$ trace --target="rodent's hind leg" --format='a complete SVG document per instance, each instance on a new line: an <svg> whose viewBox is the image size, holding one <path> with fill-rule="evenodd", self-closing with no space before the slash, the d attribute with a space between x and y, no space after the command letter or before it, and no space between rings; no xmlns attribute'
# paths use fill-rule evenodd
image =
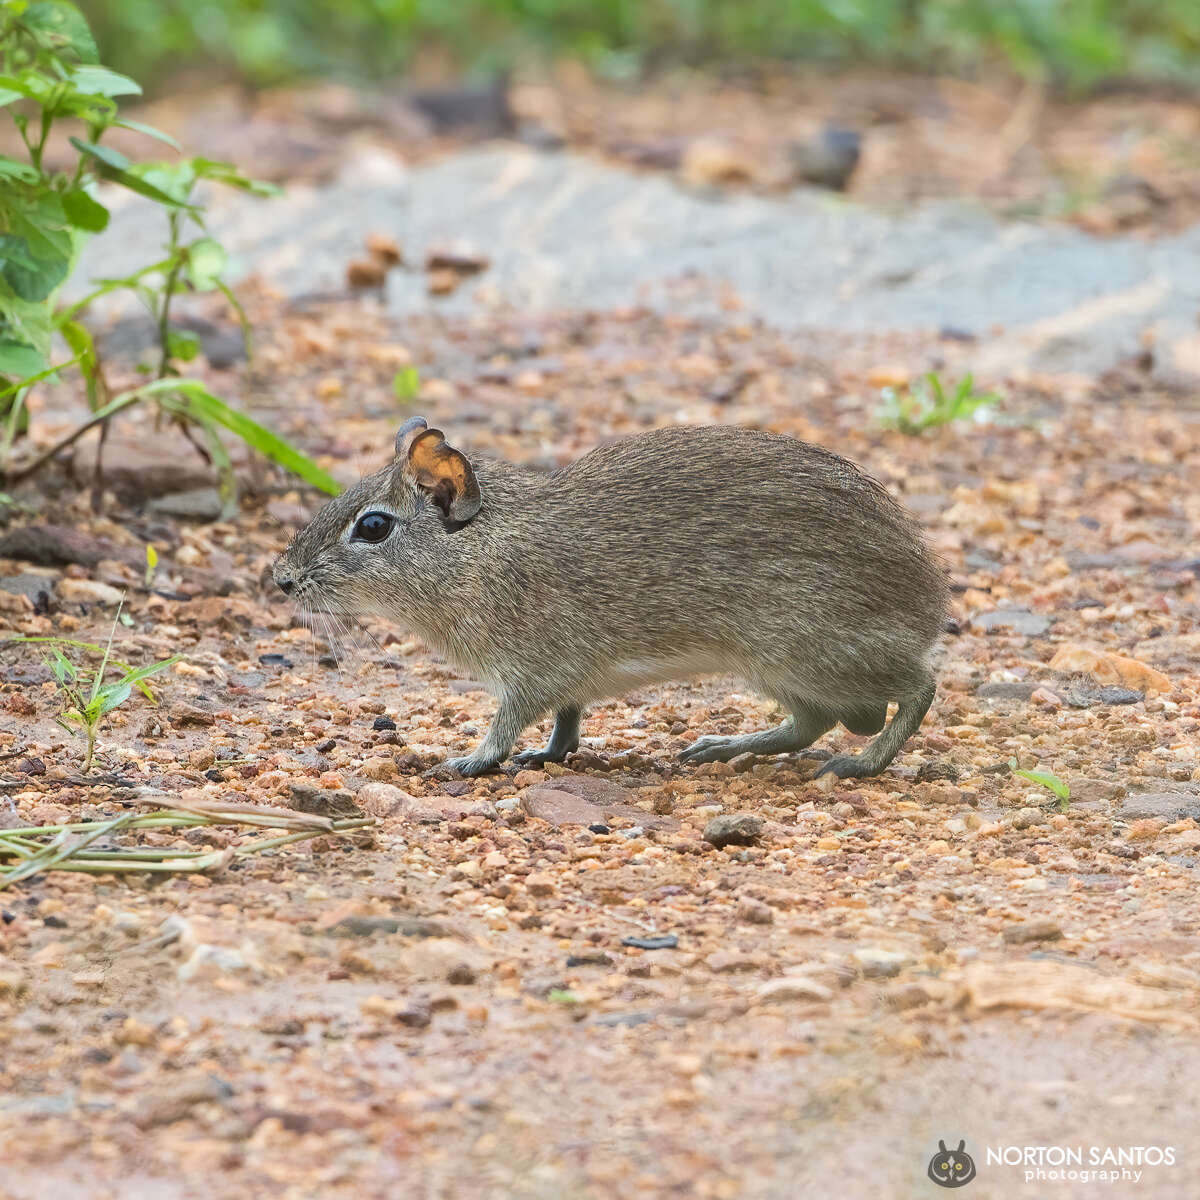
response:
<svg viewBox="0 0 1200 1200"><path fill-rule="evenodd" d="M837 722L833 715L813 706L796 702L791 705L793 715L776 727L750 734L731 736L705 735L683 750L679 755L680 761L694 764L728 760L746 753L765 755L788 753L804 750Z"/></svg>
<svg viewBox="0 0 1200 1200"><path fill-rule="evenodd" d="M936 688L930 680L917 694L899 702L897 711L883 731L857 755L838 755L823 764L816 776L831 773L840 778L864 778L880 774L893 760L910 737L917 732L934 698Z"/></svg>
<svg viewBox="0 0 1200 1200"><path fill-rule="evenodd" d="M446 760L441 766L465 776L477 776L491 770L510 755L513 746L522 731L542 715L544 708L528 696L517 694L501 695L499 707L486 737L470 755Z"/></svg>
<svg viewBox="0 0 1200 1200"><path fill-rule="evenodd" d="M566 706L557 710L553 729L548 744L540 749L528 750L513 755L513 762L522 767L540 766L548 762L561 762L571 753L578 749L582 714L582 709L577 706Z"/></svg>

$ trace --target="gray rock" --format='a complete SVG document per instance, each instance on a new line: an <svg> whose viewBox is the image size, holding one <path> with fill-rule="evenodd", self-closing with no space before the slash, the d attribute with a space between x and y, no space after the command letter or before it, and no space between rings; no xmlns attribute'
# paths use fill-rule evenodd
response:
<svg viewBox="0 0 1200 1200"><path fill-rule="evenodd" d="M677 829L680 823L673 818L651 814L628 803L633 794L619 785L601 777L577 775L554 776L549 782L528 788L521 799L521 806L528 815L544 820L556 826L574 824L583 825L606 824L613 819L631 820L644 828L661 829Z"/></svg>
<svg viewBox="0 0 1200 1200"><path fill-rule="evenodd" d="M1047 824L1047 815L1043 810L1032 806L1022 808L1015 813L1012 819L1012 826L1016 829L1023 829Z"/></svg>
<svg viewBox="0 0 1200 1200"><path fill-rule="evenodd" d="M343 789L325 789L306 782L295 782L290 785L290 807L296 811L338 819L351 819L363 817L366 813L355 803L353 793Z"/></svg>
<svg viewBox="0 0 1200 1200"><path fill-rule="evenodd" d="M1008 630L1026 636L1041 636L1048 631L1052 623L1050 618L1042 614L1037 614L1025 609L1001 609L978 614L971 618L971 627L978 632L990 632L998 630Z"/></svg>
<svg viewBox="0 0 1200 1200"><path fill-rule="evenodd" d="M207 1072L190 1072L180 1077L169 1078L164 1082L151 1086L142 1092L133 1113L133 1122L143 1130L174 1123L188 1116L193 1108L200 1104L224 1102L233 1095L233 1089L229 1083Z"/></svg>
<svg viewBox="0 0 1200 1200"><path fill-rule="evenodd" d="M890 978L898 975L903 968L911 964L914 960L912 955L905 951L894 951L878 947L863 947L853 952L853 957L863 975L868 978Z"/></svg>
<svg viewBox="0 0 1200 1200"><path fill-rule="evenodd" d="M23 595L29 599L36 611L45 612L55 607L56 597L55 593L56 581L54 577L26 572L10 576L0 576L0 589L14 595Z"/></svg>
<svg viewBox="0 0 1200 1200"><path fill-rule="evenodd" d="M827 125L811 136L794 140L787 144L787 154L794 177L799 181L838 191L845 189L858 163L861 152L861 135L854 130L831 125Z"/></svg>
<svg viewBox="0 0 1200 1200"><path fill-rule="evenodd" d="M1039 686L1034 682L1023 682L991 682L983 684L976 690L976 697L983 699L1028 701Z"/></svg>
<svg viewBox="0 0 1200 1200"><path fill-rule="evenodd" d="M152 499L147 507L155 514L169 516L185 520L200 521L214 521L220 518L224 510L223 502L217 487L202 487L169 494Z"/></svg>
<svg viewBox="0 0 1200 1200"><path fill-rule="evenodd" d="M1200 795L1191 792L1181 791L1144 793L1127 795L1114 814L1123 820L1158 819L1173 821L1189 817L1200 819Z"/></svg>
<svg viewBox="0 0 1200 1200"><path fill-rule="evenodd" d="M1200 226L1158 238L1095 236L1057 224L1003 223L958 204L931 204L890 217L803 190L778 198L736 192L718 197L691 194L665 175L636 174L574 153L549 155L507 144L454 154L411 170L378 154L350 164L336 181L271 200L230 195L209 216L209 229L234 255L230 279L257 273L292 297L343 288L345 264L360 253L364 228L389 233L419 262L430 246L450 236L471 239L491 257L488 297L467 286L446 297L430 298L422 274L392 270L386 280L387 302L398 317L434 309L465 314L498 301L533 314L566 309L608 309L641 302L693 316L719 314L727 289L736 290L748 318L760 317L785 329L901 331L1002 326L1004 334L968 351L977 379L1018 369L1098 372L1139 353L1142 330L1157 329L1156 355L1165 363L1183 362L1175 347L1194 347L1200 255ZM161 234L150 203L114 187L103 190L113 213L107 236L91 240L63 298L76 299L94 278L119 275L131 261L154 261ZM685 275L722 282L682 302L671 282Z"/></svg>
<svg viewBox="0 0 1200 1200"><path fill-rule="evenodd" d="M703 839L719 849L729 845L747 846L755 844L765 830L765 820L760 816L749 813L735 813L716 816L707 823L703 835Z"/></svg>

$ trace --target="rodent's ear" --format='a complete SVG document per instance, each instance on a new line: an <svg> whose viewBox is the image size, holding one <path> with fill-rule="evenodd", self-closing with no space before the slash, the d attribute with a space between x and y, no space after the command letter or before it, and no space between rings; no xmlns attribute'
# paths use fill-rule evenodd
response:
<svg viewBox="0 0 1200 1200"><path fill-rule="evenodd" d="M460 524L471 520L478 512L482 503L481 492L474 472L469 462L461 452L446 443L441 430L415 427L415 422L426 425L422 418L411 418L397 436L398 451L403 434L406 448L403 469L408 478L436 504L446 520Z"/></svg>
<svg viewBox="0 0 1200 1200"><path fill-rule="evenodd" d="M396 458L403 460L407 460L412 442L429 427L424 417L416 416L410 418L401 426L396 435L394 443Z"/></svg>

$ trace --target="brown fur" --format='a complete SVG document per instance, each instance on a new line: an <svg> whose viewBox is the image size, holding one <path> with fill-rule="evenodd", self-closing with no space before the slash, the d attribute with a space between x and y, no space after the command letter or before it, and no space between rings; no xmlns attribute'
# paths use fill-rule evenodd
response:
<svg viewBox="0 0 1200 1200"><path fill-rule="evenodd" d="M934 693L928 658L947 617L947 580L913 522L876 482L835 453L788 437L733 427L665 428L608 444L547 477L505 463L471 458L468 475L483 497L477 514L463 524L446 519L447 483L435 505L403 456L332 501L295 537L275 569L301 602L334 613L374 613L399 621L493 688L501 702L495 725L477 752L452 764L467 774L485 770L507 757L521 731L549 711L559 716L549 748L523 755L524 762L560 758L577 744L579 715L587 704L645 683L717 673L734 673L793 714L780 728L738 738L703 739L683 753L690 762L803 749L839 721L864 734L883 728L888 700L900 706L890 726L858 756L832 759L824 768L844 777L881 771L919 725ZM377 506L400 522L384 542L372 546L347 540L357 517Z"/></svg>

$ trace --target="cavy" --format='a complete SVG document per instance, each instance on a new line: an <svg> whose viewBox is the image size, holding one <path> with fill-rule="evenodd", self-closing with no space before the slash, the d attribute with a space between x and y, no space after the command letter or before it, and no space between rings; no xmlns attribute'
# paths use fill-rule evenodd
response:
<svg viewBox="0 0 1200 1200"><path fill-rule="evenodd" d="M479 775L507 759L523 729L552 711L556 718L548 746L513 756L523 766L561 760L578 747L580 722L587 704L650 683L715 674L736 675L791 714L777 727L745 735L700 737L680 757L694 763L803 751L839 722L857 734L879 734L858 754L831 757L820 769L845 778L881 773L918 728L935 695L930 655L947 617L947 578L912 520L878 483L836 453L789 437L729 426L661 429L605 444L550 476L458 451L421 418L412 418L398 431L393 462L331 501L296 535L273 569L278 586L312 611L380 615L403 624L494 691L500 704L487 738L470 754L446 764L465 775ZM888 701L899 707L887 724Z"/></svg>

